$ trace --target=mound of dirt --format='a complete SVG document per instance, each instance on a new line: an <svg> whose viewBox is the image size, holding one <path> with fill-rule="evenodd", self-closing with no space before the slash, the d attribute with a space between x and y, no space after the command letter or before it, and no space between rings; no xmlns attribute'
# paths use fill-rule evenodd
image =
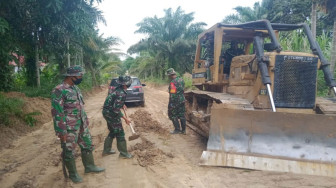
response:
<svg viewBox="0 0 336 188"><path fill-rule="evenodd" d="M20 98L24 100L23 113L26 114L35 112L39 112L42 114L38 115L35 115L34 117L37 121L37 125L41 125L48 122L52 120L51 111L51 104L50 99L41 97L26 97L25 94L17 92L7 92L9 93L4 93L5 96L9 98Z"/></svg>
<svg viewBox="0 0 336 188"><path fill-rule="evenodd" d="M24 135L29 132L33 131L37 129L42 125L52 120L51 111L51 106L50 99L39 97L29 98L31 97L26 97L23 93L15 92L10 92L6 93L3 93L6 97L11 98L21 98L24 102L23 110L23 114L27 114L35 112L39 112L41 114L32 116L37 120L35 127L31 127L25 122L21 119L14 117L10 119L12 123L8 126L0 125L0 143L2 143L0 146L0 150L11 147L12 142L19 137Z"/></svg>
<svg viewBox="0 0 336 188"><path fill-rule="evenodd" d="M140 166L144 167L160 163L165 161L167 157L172 158L174 157L172 153L166 153L161 150L158 148L156 148L155 144L152 142L143 137L141 137L141 143L138 143L133 146L130 147L130 151L136 158L139 163Z"/></svg>
<svg viewBox="0 0 336 188"><path fill-rule="evenodd" d="M143 132L154 132L162 136L168 137L169 135L169 131L163 127L160 123L152 118L150 113L144 110L137 110L134 114L130 115L132 121L133 121L136 126L134 127L135 131L140 133Z"/></svg>

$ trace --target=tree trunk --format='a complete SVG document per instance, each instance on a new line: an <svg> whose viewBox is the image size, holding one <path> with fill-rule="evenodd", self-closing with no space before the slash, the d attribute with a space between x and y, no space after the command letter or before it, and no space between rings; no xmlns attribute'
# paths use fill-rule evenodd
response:
<svg viewBox="0 0 336 188"><path fill-rule="evenodd" d="M68 35L66 41L67 39L66 43L67 41L67 67L70 67L71 66L70 61L70 57L69 44L70 37Z"/></svg>
<svg viewBox="0 0 336 188"><path fill-rule="evenodd" d="M334 74L336 59L336 18L334 19L333 34L333 38L332 47L331 54L331 58L330 65L331 63L330 69L331 67L331 72Z"/></svg>
<svg viewBox="0 0 336 188"><path fill-rule="evenodd" d="M94 86L98 86L98 84L96 78L95 72L93 68L92 63L89 61L88 63L91 74L93 87Z"/></svg>
<svg viewBox="0 0 336 188"><path fill-rule="evenodd" d="M316 39L316 16L317 18L316 13L316 3L314 0L312 3L311 19L311 28L312 34L314 39Z"/></svg>
<svg viewBox="0 0 336 188"><path fill-rule="evenodd" d="M83 61L83 48L81 46L81 58L80 62L81 60L80 65L83 67L84 66Z"/></svg>
<svg viewBox="0 0 336 188"><path fill-rule="evenodd" d="M36 35L35 48L35 67L36 81L36 85L39 89L40 85L40 72L39 67L40 69L39 59L38 38ZM36 34L37 36L37 31Z"/></svg>

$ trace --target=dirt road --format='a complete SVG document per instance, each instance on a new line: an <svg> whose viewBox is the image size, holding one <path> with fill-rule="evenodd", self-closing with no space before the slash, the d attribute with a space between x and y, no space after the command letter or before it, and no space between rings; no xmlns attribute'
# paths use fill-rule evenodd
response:
<svg viewBox="0 0 336 188"><path fill-rule="evenodd" d="M166 109L168 101L168 93L162 89L145 87L146 107L129 105L128 112L136 126L136 130L141 134L141 138L127 143L130 150L135 157L131 160L119 159L118 154L102 157L103 142L105 137L108 133L106 123L101 114L101 108L107 92L103 91L90 98L86 102L86 110L90 119L90 128L96 148L94 152L96 164L106 168L105 173L85 175L80 156L76 159L78 172L84 178L84 183L74 184L69 181L64 181L60 159L60 145L54 134L53 126L51 122L45 124L39 129L17 140L12 148L3 150L0 155L0 187L6 188L11 187L95 187L222 187L336 187L336 178L310 176L285 173L267 172L215 167L202 167L197 165L201 154L206 147L206 140L187 129L187 135L169 135L169 131L173 127L167 116ZM125 125L126 137L130 136L130 130ZM113 148L117 149L114 141Z"/></svg>

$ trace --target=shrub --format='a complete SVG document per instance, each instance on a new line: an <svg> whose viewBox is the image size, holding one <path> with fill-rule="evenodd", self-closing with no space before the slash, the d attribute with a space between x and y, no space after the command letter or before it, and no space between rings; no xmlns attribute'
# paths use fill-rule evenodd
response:
<svg viewBox="0 0 336 188"><path fill-rule="evenodd" d="M8 98L4 96L4 95L0 93L0 124L8 125L12 122L10 122L10 117L16 116L20 117L22 114L23 113L22 108L24 104L24 102L22 99L16 98Z"/></svg>

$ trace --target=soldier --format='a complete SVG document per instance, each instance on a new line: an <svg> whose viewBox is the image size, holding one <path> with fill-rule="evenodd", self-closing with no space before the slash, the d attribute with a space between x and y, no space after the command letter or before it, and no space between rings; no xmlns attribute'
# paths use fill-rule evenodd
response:
<svg viewBox="0 0 336 188"><path fill-rule="evenodd" d="M132 158L132 156L127 150L127 146L125 138L125 134L124 130L122 126L121 118L123 118L128 125L130 124L130 120L125 117L121 111L121 108L123 108L127 93L127 89L131 84L131 78L128 76L120 76L118 79L118 85L114 91L108 95L105 101L102 112L104 117L107 122L107 125L109 130L109 134L106 138L104 142L104 149L102 155L108 155L116 153L112 148L111 150L113 140L116 136L117 144L117 148L120 153L119 157L126 158Z"/></svg>
<svg viewBox="0 0 336 188"><path fill-rule="evenodd" d="M184 80L180 77L176 75L176 73L173 68L169 68L166 73L169 77L171 79L168 90L169 90L169 94L168 115L169 117L172 121L175 129L170 133L173 134L178 134L180 133L185 135L186 133L186 127L185 108L184 85ZM180 124L181 122L181 130L180 128ZM179 122L180 119L180 123Z"/></svg>
<svg viewBox="0 0 336 188"><path fill-rule="evenodd" d="M53 117L54 127L56 134L60 139L62 144L65 144L64 151L64 158L63 158L65 165L68 170L70 179L75 183L82 182L82 179L77 172L75 161L75 150L76 144L80 145L82 161L85 168L85 173L96 172L101 172L105 170L104 168L97 167L94 163L92 152L94 148L92 142L91 136L88 128L89 124L88 118L84 109L84 100L79 88L75 86L81 83L84 72L80 66L74 66L68 68L63 82L54 88L51 94L51 98L52 108L51 112Z"/></svg>

